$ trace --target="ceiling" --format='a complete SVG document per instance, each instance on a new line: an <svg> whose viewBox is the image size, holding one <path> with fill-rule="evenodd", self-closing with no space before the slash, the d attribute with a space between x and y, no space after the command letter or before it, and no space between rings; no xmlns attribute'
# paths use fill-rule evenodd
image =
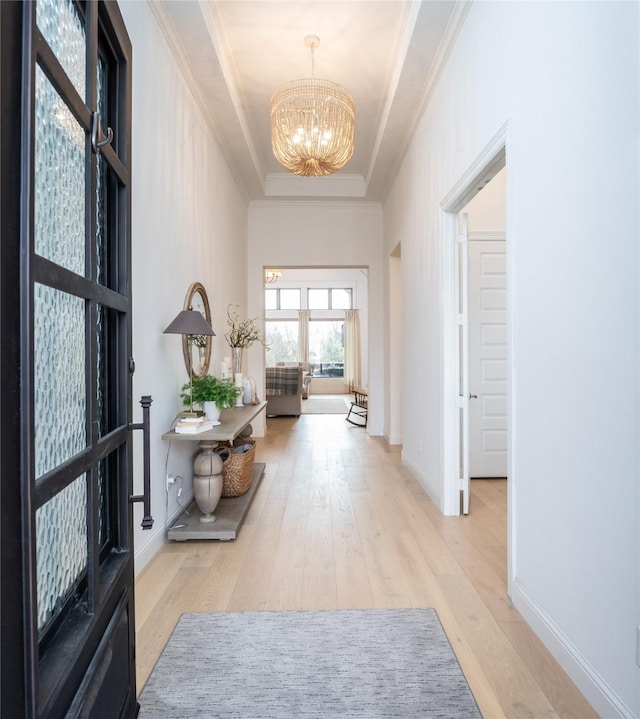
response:
<svg viewBox="0 0 640 719"><path fill-rule="evenodd" d="M401 0L150 0L150 6L214 134L232 172L250 200L281 198L382 200L391 184L417 122L466 13L468 0L427 0L418 3ZM290 80L311 76L311 55L303 40L308 33L320 36L320 45L315 51L315 76L341 83L353 96L356 107L356 137L354 154L345 168L331 176L314 178L300 177L286 172L272 155L270 133L270 97L276 89Z"/></svg>

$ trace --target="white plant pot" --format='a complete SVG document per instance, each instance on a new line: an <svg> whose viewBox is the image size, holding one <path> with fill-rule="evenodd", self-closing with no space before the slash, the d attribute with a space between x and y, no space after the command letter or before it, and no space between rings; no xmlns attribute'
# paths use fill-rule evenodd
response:
<svg viewBox="0 0 640 719"><path fill-rule="evenodd" d="M220 417L221 411L217 406L215 402L212 401L208 402L204 402L204 411L207 419L212 420L218 422Z"/></svg>

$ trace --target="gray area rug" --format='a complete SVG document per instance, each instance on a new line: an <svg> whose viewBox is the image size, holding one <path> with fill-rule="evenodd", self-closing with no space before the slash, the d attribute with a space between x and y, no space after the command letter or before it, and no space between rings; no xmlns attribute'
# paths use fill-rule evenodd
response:
<svg viewBox="0 0 640 719"><path fill-rule="evenodd" d="M193 717L244 719L343 719L348 717L398 719L423 716L432 719L478 719L482 718L434 609L403 609L399 610L369 610L260 612L183 614L139 698L141 719L189 719Z"/></svg>
<svg viewBox="0 0 640 719"><path fill-rule="evenodd" d="M347 402L345 402L345 397L349 402L353 401L352 395L346 395L335 397L315 397L311 396L306 400L302 400L302 414L346 414L348 407Z"/></svg>

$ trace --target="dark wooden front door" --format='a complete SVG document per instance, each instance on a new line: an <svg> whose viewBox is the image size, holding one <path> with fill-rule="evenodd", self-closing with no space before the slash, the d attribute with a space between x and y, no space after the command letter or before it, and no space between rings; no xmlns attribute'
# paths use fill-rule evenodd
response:
<svg viewBox="0 0 640 719"><path fill-rule="evenodd" d="M1 457L0 506L2 639L0 648L1 712L2 717L134 717L137 713L135 677L131 489L131 280L130 263L131 47L117 4L100 0L38 0L34 2L0 2L1 181L0 306L0 445Z"/></svg>

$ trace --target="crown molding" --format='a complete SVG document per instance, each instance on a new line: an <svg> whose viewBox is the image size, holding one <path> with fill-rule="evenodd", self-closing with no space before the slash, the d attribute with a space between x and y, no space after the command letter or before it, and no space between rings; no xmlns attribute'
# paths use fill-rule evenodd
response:
<svg viewBox="0 0 640 719"><path fill-rule="evenodd" d="M158 0L147 0L147 4L151 11L181 74L201 114L210 130L230 173L247 203L251 196L240 171L233 160L232 154L225 151L226 145L225 139L218 130L217 120L212 110L211 104L204 93L202 85L196 77L193 68L188 52L176 28L172 17L165 3ZM179 13L197 9L201 16L201 3L188 4L184 2L178 9ZM202 27L206 27L207 40L216 56L215 49L210 33L209 25L203 16L202 21ZM196 7L187 7L191 5Z"/></svg>
<svg viewBox="0 0 640 719"><path fill-rule="evenodd" d="M235 80L237 73L234 68L233 54L223 30L223 25L219 18L219 12L214 2L204 2L200 1L199 3L203 9L203 16L214 48L218 59L224 80L246 143L247 149L253 163L257 175L264 180L267 173L266 166L262 153L257 150L254 139Z"/></svg>
<svg viewBox="0 0 640 719"><path fill-rule="evenodd" d="M211 113L209 105L205 100L193 72L184 46L163 3L152 0L147 0L147 4L153 15L186 83L204 118L216 137L216 141L220 144L220 139L216 134L214 118Z"/></svg>
<svg viewBox="0 0 640 719"><path fill-rule="evenodd" d="M380 188L379 196L386 197L391 188L417 130L418 126L424 115L435 90L439 82L465 22L474 0L458 0L452 12L437 50L428 75L423 83L423 87L416 102L406 133L397 149L397 159ZM416 20L414 17L413 28L415 29Z"/></svg>
<svg viewBox="0 0 640 719"><path fill-rule="evenodd" d="M285 207L290 208L311 207L327 209L342 209L349 208L363 210L382 211L382 203L378 201L364 200L355 200L352 198L347 198L343 201L334 199L318 199L316 200L291 198L287 199L281 197L277 199L252 200L248 203L250 208L272 208Z"/></svg>
<svg viewBox="0 0 640 719"><path fill-rule="evenodd" d="M270 197L315 197L356 198L365 197L366 191L364 178L357 174L338 174L322 177L300 177L290 173L272 173L267 175L265 183L265 196Z"/></svg>
<svg viewBox="0 0 640 719"><path fill-rule="evenodd" d="M450 10L439 9L435 25L431 3L408 1L405 6L405 22L396 39L396 46L403 59L391 70L387 82L389 92L382 111L371 159L362 176L339 173L328 178L301 178L276 171L268 174L266 151L257 142L256 120L244 107L243 88L237 77L234 55L217 5L207 0L176 2L169 0L147 0L147 4L163 36L199 112L211 132L221 156L245 201L267 198L325 198L329 201L350 198L366 198L372 201L383 201L393 183L454 47L473 0L457 0ZM445 33L440 39L435 33Z"/></svg>
<svg viewBox="0 0 640 719"><path fill-rule="evenodd" d="M455 45L474 0L460 0L456 4L448 23L443 37L439 46L433 63L424 84L409 131L408 137L412 138L433 94Z"/></svg>
<svg viewBox="0 0 640 719"><path fill-rule="evenodd" d="M408 7L404 30L398 44L402 49L396 54L401 59L396 64L389 86L389 90L372 151L366 178L367 187L374 170L383 140L386 127L390 117L398 89L406 56L408 52L420 9L420 3L412 3Z"/></svg>

